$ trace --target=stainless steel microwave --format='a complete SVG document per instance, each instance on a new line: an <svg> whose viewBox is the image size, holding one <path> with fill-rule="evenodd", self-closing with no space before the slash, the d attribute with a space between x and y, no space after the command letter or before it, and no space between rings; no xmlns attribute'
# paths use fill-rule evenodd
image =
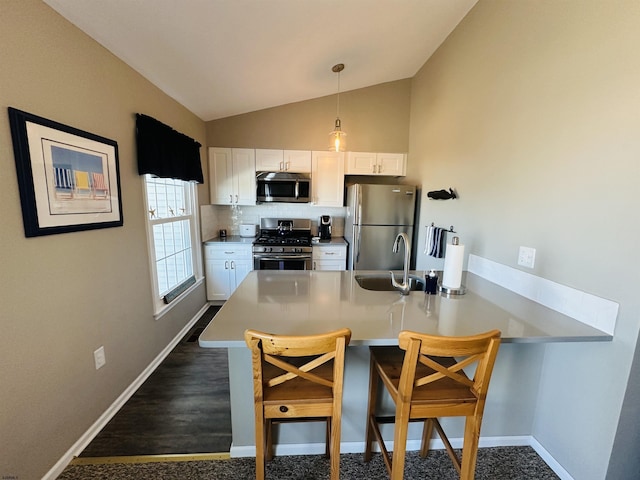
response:
<svg viewBox="0 0 640 480"><path fill-rule="evenodd" d="M299 173L275 172L258 172L256 177L257 193L257 202L279 202L302 203L309 203L311 200L311 177L309 174Z"/></svg>

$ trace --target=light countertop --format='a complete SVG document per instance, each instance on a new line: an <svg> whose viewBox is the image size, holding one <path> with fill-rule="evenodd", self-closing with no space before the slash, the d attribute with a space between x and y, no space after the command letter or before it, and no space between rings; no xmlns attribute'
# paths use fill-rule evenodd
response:
<svg viewBox="0 0 640 480"><path fill-rule="evenodd" d="M330 238L332 239L326 240L320 240L316 242L312 243L313 247L331 246L342 245L348 245L347 241L342 237L336 237L334 236Z"/></svg>
<svg viewBox="0 0 640 480"><path fill-rule="evenodd" d="M457 296L429 295L415 290L405 297L394 291L368 291L359 286L354 275L375 272L333 271L251 271L199 337L199 346L212 348L225 347L246 347L243 337L244 329L251 328L273 333L296 335L319 333L348 326L352 331L351 345L397 345L397 335L403 329L439 335L461 336L497 329L502 330L502 341L511 343L609 341L613 338L608 334L539 304L475 275L466 272L463 281L468 293ZM413 272L423 277L423 271Z"/></svg>
<svg viewBox="0 0 640 480"><path fill-rule="evenodd" d="M252 244L257 237L242 237L238 235L230 235L224 238L218 237L211 238L203 242L205 245L208 244L233 243L240 244Z"/></svg>

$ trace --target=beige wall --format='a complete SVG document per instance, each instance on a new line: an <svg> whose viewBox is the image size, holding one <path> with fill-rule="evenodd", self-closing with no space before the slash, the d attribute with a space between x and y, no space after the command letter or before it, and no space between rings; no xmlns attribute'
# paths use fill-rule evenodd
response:
<svg viewBox="0 0 640 480"><path fill-rule="evenodd" d="M329 134L333 129L336 116L337 96L331 96L300 102L207 122L207 146L318 150L327 150L329 143ZM411 79L405 79L347 92L340 93L340 116L342 128L347 134L347 150L356 151L391 152L408 152Z"/></svg>
<svg viewBox="0 0 640 480"><path fill-rule="evenodd" d="M1 0L0 5L0 195L0 367L0 478L40 479L84 433L206 303L203 285L191 297L158 321L153 319L142 187L135 165L134 114L142 111L205 143L205 124L38 0ZM122 227L25 239L6 107L10 106L118 141L124 220ZM97 372L94 366L93 351L104 344L108 364ZM200 188L200 201L208 201L207 188Z"/></svg>
<svg viewBox="0 0 640 480"><path fill-rule="evenodd" d="M610 478L624 478L624 465L638 466L626 452L638 447L637 442L613 442L619 420L618 439L638 430L638 405L621 410L640 324L640 301L637 295L639 256L636 245L640 232L635 191L640 177L640 143L637 129L640 107L640 61L635 47L640 44L640 5L635 1L481 0L415 78L341 94L341 115L351 151L409 151L408 181L422 186L420 223L455 224L468 251L515 268L518 245L537 248L535 274L621 303L614 342L600 344L546 345L537 357L544 373L531 432L576 480L605 478L611 452L623 461L610 469ZM267 148L324 149L335 117L335 95L204 124L37 0L3 0L0 5L0 103L56 120L119 141L125 227L28 239L24 238L8 120L0 115L0 219L0 328L1 375L0 474L37 479L53 465L169 341L205 300L202 288L182 307L156 322L152 317L141 183L135 169L134 112L149 114L208 145ZM444 202L427 201L425 191L452 186L459 191L460 200ZM105 344L108 365L95 372L92 351ZM208 201L206 186L199 189L201 204ZM100 274L87 276L87 265ZM431 260L418 257L419 267Z"/></svg>
<svg viewBox="0 0 640 480"><path fill-rule="evenodd" d="M637 450L639 407L630 405L624 417L620 414L640 324L639 279L640 254L637 246L640 233L637 190L640 179L640 87L640 5L637 1L530 0L481 0L412 80L409 180L423 184L420 224L454 225L469 252L515 268L520 245L537 248L536 264L531 273L620 303L620 311L613 342L604 344L549 344L538 358L543 368L532 433L575 479L604 479L619 420L621 434L636 442L617 442L622 462L611 466L609 478L632 478L631 471L638 472ZM454 201L427 201L426 190L455 187L460 198ZM417 265L427 266L433 261L421 255Z"/></svg>

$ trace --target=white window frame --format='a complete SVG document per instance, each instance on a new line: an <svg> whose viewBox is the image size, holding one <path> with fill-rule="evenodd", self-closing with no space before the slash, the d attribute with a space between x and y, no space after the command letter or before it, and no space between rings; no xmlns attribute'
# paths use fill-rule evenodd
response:
<svg viewBox="0 0 640 480"><path fill-rule="evenodd" d="M158 319L176 305L187 295L203 282L202 263L202 254L200 246L200 229L198 212L197 189L193 182L183 182L186 190L186 205L191 212L181 215L177 214L173 216L160 219L152 218L151 209L156 207L150 205L148 196L147 181L155 177L146 173L142 176L143 186L143 191L146 219L148 251L154 310L154 317ZM167 305L164 301L163 296L165 292L160 292L156 263L156 253L154 233L153 229L154 225L182 221L189 221L192 256L193 272L196 282Z"/></svg>

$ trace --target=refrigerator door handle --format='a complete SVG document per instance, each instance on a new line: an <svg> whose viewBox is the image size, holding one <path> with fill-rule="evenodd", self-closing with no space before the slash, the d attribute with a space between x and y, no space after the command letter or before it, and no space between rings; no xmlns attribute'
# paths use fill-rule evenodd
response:
<svg viewBox="0 0 640 480"><path fill-rule="evenodd" d="M354 223L359 225L361 223L362 213L362 192L361 188L358 187L360 186L356 186L356 193L355 191L356 197L355 208L354 217L355 215L354 222Z"/></svg>
<svg viewBox="0 0 640 480"><path fill-rule="evenodd" d="M355 257L352 268L355 270L357 265L359 261L360 253L360 246L361 228L358 224L355 229L354 236L354 240L355 246L354 244Z"/></svg>

